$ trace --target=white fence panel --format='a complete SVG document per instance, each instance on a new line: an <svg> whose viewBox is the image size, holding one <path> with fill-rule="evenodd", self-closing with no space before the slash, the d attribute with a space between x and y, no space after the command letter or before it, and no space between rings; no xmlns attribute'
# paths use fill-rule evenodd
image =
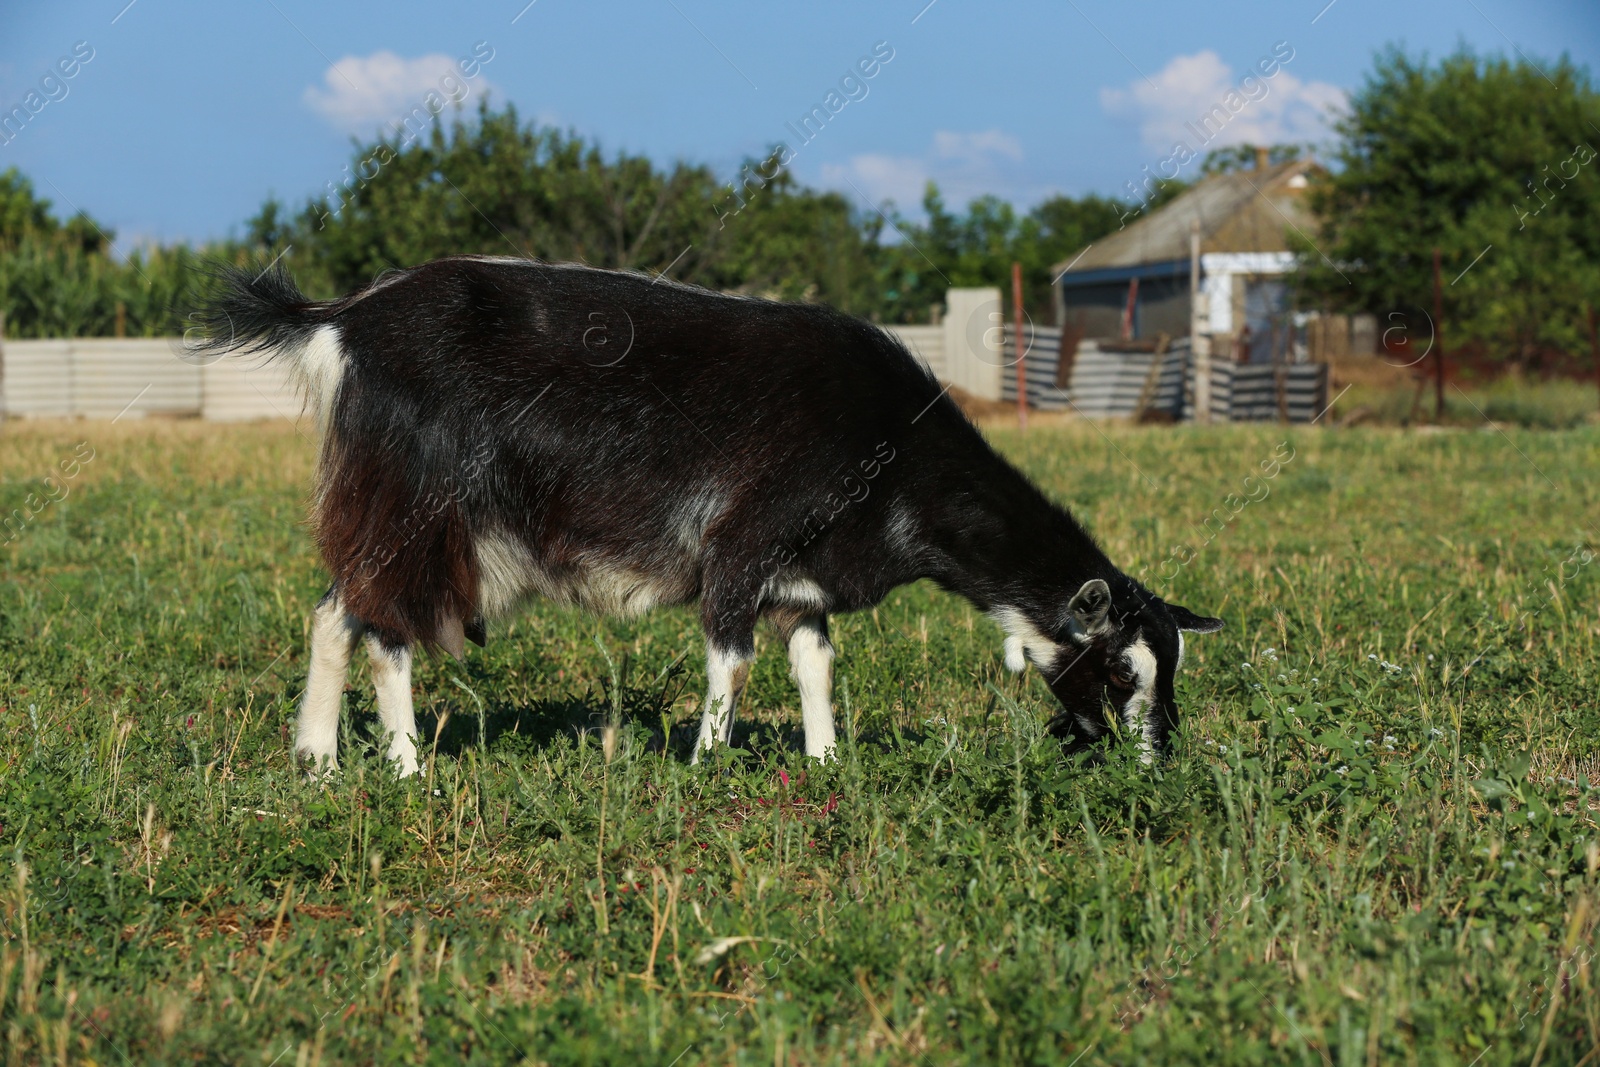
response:
<svg viewBox="0 0 1600 1067"><path fill-rule="evenodd" d="M136 339L124 340L88 339L71 342L72 378L72 413L93 419L135 418L150 415L196 416L200 408L201 374L198 367L178 359L167 339Z"/></svg>
<svg viewBox="0 0 1600 1067"><path fill-rule="evenodd" d="M25 417L64 417L72 414L72 391L71 342L51 340L5 341L0 349L4 357L4 391L5 411L11 415Z"/></svg>
<svg viewBox="0 0 1600 1067"><path fill-rule="evenodd" d="M293 420L300 418L304 409L304 399L288 375L286 364L280 360L267 361L246 356L221 359L204 367L202 416L209 421L232 422L279 418Z"/></svg>
<svg viewBox="0 0 1600 1067"><path fill-rule="evenodd" d="M179 358L181 343L171 339L70 339L0 341L4 411L10 417L82 417L94 419L136 418L152 415L199 417L219 421L300 418L304 401L288 377L284 365L246 356L225 358L204 366Z"/></svg>
<svg viewBox="0 0 1600 1067"><path fill-rule="evenodd" d="M1002 397L1003 374L1006 364L1001 348L1004 321L999 288L953 288L946 292L946 311L942 327L945 333L944 351L945 355L944 380L981 399L998 400Z"/></svg>

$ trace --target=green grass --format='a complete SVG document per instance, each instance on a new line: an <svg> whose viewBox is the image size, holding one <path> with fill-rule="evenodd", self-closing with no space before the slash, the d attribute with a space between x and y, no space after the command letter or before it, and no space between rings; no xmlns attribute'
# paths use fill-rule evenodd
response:
<svg viewBox="0 0 1600 1067"><path fill-rule="evenodd" d="M1533 429L1572 429L1596 422L1600 403L1595 382L1566 379L1539 380L1510 374L1491 380L1446 384L1444 423L1460 428L1483 428L1487 422ZM1382 357L1370 357L1379 362L1356 370L1359 379L1337 403L1337 417L1347 417L1360 410L1364 421L1395 426L1432 423L1435 409L1435 388L1426 363L1418 371L1403 371L1393 365L1382 365ZM1415 373L1424 375L1420 394L1415 380L1370 380L1385 377L1401 379Z"/></svg>
<svg viewBox="0 0 1600 1067"><path fill-rule="evenodd" d="M1600 1000L1591 963L1600 913L1595 807L1600 569L1573 552L1593 543L1600 430L1412 433L1367 429L1047 427L995 433L1002 447L1093 527L1113 558L1175 601L1229 620L1224 633L1191 641L1178 692L1186 722L1171 762L1151 772L1124 746L1098 767L1071 764L1040 731L1052 703L1039 678L1004 672L998 630L964 603L922 585L897 591L875 612L835 620L842 759L820 768L797 754L798 706L779 647L763 636L738 750L693 769L681 751L702 683L703 655L691 612L663 612L628 626L544 607L496 633L464 663L422 661L416 679L429 760L426 780L397 780L380 760L364 668L352 673L340 776L309 786L287 753L310 609L324 585L301 521L311 446L286 427L11 423L0 437L0 505L42 504L0 555L0 1054L9 1063L889 1063L1575 1064L1600 1043ZM81 463L46 506L40 479L77 454ZM1269 481L1244 483L1286 440L1294 455Z"/></svg>

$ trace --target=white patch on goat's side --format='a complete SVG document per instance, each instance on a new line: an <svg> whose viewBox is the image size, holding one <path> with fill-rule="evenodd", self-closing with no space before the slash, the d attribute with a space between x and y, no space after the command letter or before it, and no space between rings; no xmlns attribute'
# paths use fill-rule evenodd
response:
<svg viewBox="0 0 1600 1067"><path fill-rule="evenodd" d="M345 371L347 361L341 346L338 329L332 325L323 325L313 332L293 361L294 372L305 394L319 430L327 427Z"/></svg>
<svg viewBox="0 0 1600 1067"><path fill-rule="evenodd" d="M1175 667L1181 668L1184 656L1185 646L1182 631L1178 631L1178 654Z"/></svg>
<svg viewBox="0 0 1600 1067"><path fill-rule="evenodd" d="M602 560L579 564L556 574L541 565L524 543L504 531L483 533L473 540L479 575L478 605L485 618L504 618L531 595L539 595L565 606L579 606L597 615L627 618L634 618L657 606L684 603L690 595L689 579L676 572L655 575L617 563Z"/></svg>
<svg viewBox="0 0 1600 1067"><path fill-rule="evenodd" d="M815 581L807 578L791 578L779 576L770 579L764 584L761 598L763 602L778 606L820 611L826 610L828 603L827 595Z"/></svg>
<svg viewBox="0 0 1600 1067"><path fill-rule="evenodd" d="M690 497L678 507L674 519L677 543L697 561L700 556L706 530L722 511L723 501L721 495L710 492L703 492Z"/></svg>
<svg viewBox="0 0 1600 1067"><path fill-rule="evenodd" d="M538 568L531 554L520 541L503 533L489 532L476 537L473 544L478 570L478 593L479 609L486 618L502 618L511 613L526 596L537 587Z"/></svg>
<svg viewBox="0 0 1600 1067"><path fill-rule="evenodd" d="M661 603L676 603L679 599L664 581L655 576L624 567L602 563L580 569L575 580L569 586L571 596L582 606L595 614L633 619Z"/></svg>
<svg viewBox="0 0 1600 1067"><path fill-rule="evenodd" d="M907 511L896 506L891 511L886 527L886 540L896 555L905 556L911 554L917 544L917 520Z"/></svg>
<svg viewBox="0 0 1600 1067"><path fill-rule="evenodd" d="M1135 679L1135 690L1123 710L1124 721L1129 730L1139 735L1140 759L1146 763L1152 763L1154 757L1155 723L1150 711L1153 705L1157 671L1157 660L1147 641L1142 635L1123 650L1127 664Z"/></svg>
<svg viewBox="0 0 1600 1067"><path fill-rule="evenodd" d="M1023 672L1029 660L1041 670L1045 670L1053 660L1059 646L1041 631L1016 607L1002 606L989 611L990 616L1008 634L1004 645L1006 666L1013 672Z"/></svg>

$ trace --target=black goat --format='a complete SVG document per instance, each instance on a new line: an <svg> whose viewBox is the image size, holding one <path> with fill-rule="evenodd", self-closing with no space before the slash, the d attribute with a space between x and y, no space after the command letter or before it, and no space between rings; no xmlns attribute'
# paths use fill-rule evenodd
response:
<svg viewBox="0 0 1600 1067"><path fill-rule="evenodd" d="M366 639L390 755L408 773L417 769L409 667L413 645L439 646L461 656L467 636L482 644L485 624L535 593L605 614L634 615L654 606L699 601L708 649L708 691L696 754L728 738L754 653L753 629L765 617L787 645L800 696L808 755L827 759L835 744L827 615L872 607L894 587L926 577L968 599L1006 630L1006 664L1020 672L1031 659L1064 706L1055 728L1085 744L1106 733L1105 699L1152 754L1161 750L1178 717L1172 689L1186 631L1213 632L1223 623L1165 603L1113 566L1084 530L990 448L935 380L885 330L825 307L730 296L633 274L505 258L455 257L396 272L337 302L309 302L280 267L257 276L225 270L221 295L202 317L212 351L264 352L289 362L324 430L313 507L316 538L334 583L317 608L295 748L319 768L336 763L339 701L354 645Z"/></svg>

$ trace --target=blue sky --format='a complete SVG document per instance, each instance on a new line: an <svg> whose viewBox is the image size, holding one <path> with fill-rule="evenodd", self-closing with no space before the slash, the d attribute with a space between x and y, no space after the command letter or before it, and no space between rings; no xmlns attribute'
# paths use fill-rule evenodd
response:
<svg viewBox="0 0 1600 1067"><path fill-rule="evenodd" d="M1438 56L1464 43L1480 52L1523 53L1540 63L1563 54L1600 73L1600 8L1591 0L1221 0L1214 2L883 0L734 3L717 0L469 0L372 4L303 0L119 0L39 4L0 0L0 112L21 104L81 41L94 53L69 79L49 82L46 102L0 151L0 168L19 166L64 215L77 206L118 228L120 242L214 239L236 231L270 193L298 206L351 163L350 137L389 125L436 92L514 102L523 113L656 159L706 162L733 179L740 160L779 140L798 143L788 129L877 46L893 54L799 153L793 170L804 181L912 209L929 177L956 203L989 191L1026 205L1054 192L1116 194L1171 154L1173 141L1276 49L1293 56L1260 83L1212 143L1326 138L1325 112L1361 81L1377 50L1390 43ZM456 65L475 50L494 56L467 79Z"/></svg>

